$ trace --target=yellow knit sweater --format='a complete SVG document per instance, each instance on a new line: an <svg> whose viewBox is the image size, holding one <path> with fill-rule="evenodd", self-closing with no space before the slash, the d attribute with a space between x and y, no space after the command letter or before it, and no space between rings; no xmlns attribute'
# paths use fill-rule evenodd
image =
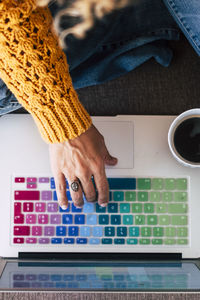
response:
<svg viewBox="0 0 200 300"><path fill-rule="evenodd" d="M0 0L0 77L14 94L18 100L32 115L44 140L49 143L55 143L60 142L77 137L91 126L91 118L79 101L76 93L73 87L65 55L58 44L58 39L52 27L52 18L49 9L36 6L36 0Z"/></svg>

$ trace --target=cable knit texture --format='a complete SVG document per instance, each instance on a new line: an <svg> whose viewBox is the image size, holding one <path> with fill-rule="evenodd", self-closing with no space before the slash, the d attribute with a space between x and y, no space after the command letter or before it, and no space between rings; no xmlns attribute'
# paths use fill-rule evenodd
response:
<svg viewBox="0 0 200 300"><path fill-rule="evenodd" d="M56 143L75 138L87 130L91 125L91 119L87 112L79 101L77 94L73 88L65 54L59 46L57 37L53 29L51 13L47 7L37 7L35 0L0 0L0 77L14 94L18 100L32 115L44 140L49 143Z"/></svg>

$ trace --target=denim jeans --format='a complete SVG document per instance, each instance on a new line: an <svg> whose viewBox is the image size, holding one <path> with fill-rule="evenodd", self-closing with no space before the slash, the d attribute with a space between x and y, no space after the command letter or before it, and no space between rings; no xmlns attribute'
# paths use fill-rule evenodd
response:
<svg viewBox="0 0 200 300"><path fill-rule="evenodd" d="M102 83L115 78L132 70L146 61L152 58L165 67L169 66L173 54L167 44L167 40L178 40L179 36L179 28L181 29L196 51L200 56L200 0L139 0L133 5L112 13L106 16L101 20L97 20L94 27L90 30L82 40L76 39L71 34L66 38L65 42L67 46L66 54L73 83L75 89L81 88ZM21 107L14 95L9 90L0 78L0 116L15 110ZM69 28L74 21L66 17L62 19L61 25L62 29ZM62 8L53 2L49 7L53 16Z"/></svg>

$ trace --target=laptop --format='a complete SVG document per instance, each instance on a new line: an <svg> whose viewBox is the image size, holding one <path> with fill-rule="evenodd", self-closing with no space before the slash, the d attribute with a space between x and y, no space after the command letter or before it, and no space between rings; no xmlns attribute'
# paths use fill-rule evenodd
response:
<svg viewBox="0 0 200 300"><path fill-rule="evenodd" d="M69 199L69 208L65 211L58 206L54 180L49 161L48 146L41 138L33 119L29 114L11 114L0 117L0 138L1 142L0 153L1 160L0 175L1 184L0 217L0 289L26 289L108 290L179 289L196 290L200 288L199 259L200 255L199 224L199 186L200 170L182 166L175 160L170 152L167 141L168 129L175 116L135 116L93 117L93 123L103 135L109 152L118 158L118 165L105 167L110 189L109 204L105 209L96 203L89 203L85 200L84 208L76 208L71 201L69 190L65 190Z"/></svg>

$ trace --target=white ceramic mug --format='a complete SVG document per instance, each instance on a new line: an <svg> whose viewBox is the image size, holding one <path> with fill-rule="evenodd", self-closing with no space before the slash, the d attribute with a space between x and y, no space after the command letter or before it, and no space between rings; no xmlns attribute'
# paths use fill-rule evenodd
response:
<svg viewBox="0 0 200 300"><path fill-rule="evenodd" d="M170 127L168 133L168 141L169 147L172 153L176 160L182 164L182 165L192 167L200 167L200 163L194 162L189 161L182 157L177 151L174 144L174 134L177 128L182 122L186 120L195 117L199 117L200 119L200 108L195 108L197 109L192 109L184 112L177 117L175 118Z"/></svg>

